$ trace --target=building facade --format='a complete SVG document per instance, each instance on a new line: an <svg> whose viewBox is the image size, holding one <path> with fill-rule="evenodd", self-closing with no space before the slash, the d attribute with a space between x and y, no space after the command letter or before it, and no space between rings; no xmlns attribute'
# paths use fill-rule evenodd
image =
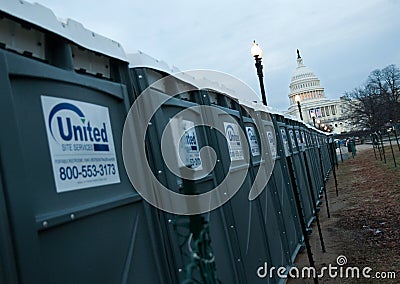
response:
<svg viewBox="0 0 400 284"><path fill-rule="evenodd" d="M350 121L346 119L346 108L347 102L343 97L337 100L326 99L325 91L319 79L311 69L305 66L298 50L297 51L297 67L292 75L289 87L290 89L289 97L290 105L286 113L300 118L300 114L296 98L300 103L303 120L307 123L313 125L313 121L312 116L315 115L316 127L323 129L328 129L334 133L345 133L351 131L352 127Z"/></svg>

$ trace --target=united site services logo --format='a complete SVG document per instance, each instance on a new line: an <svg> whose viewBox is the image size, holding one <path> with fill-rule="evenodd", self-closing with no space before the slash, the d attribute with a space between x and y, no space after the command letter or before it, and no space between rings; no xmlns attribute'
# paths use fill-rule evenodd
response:
<svg viewBox="0 0 400 284"><path fill-rule="evenodd" d="M193 131L191 134L189 131L186 131L185 134L185 139L186 145L188 145L192 151L198 151L197 141Z"/></svg>
<svg viewBox="0 0 400 284"><path fill-rule="evenodd" d="M229 142L236 144L238 146L240 146L240 137L237 133L236 134L237 130L235 130L233 125L230 124L226 126L226 132Z"/></svg>
<svg viewBox="0 0 400 284"><path fill-rule="evenodd" d="M103 106L80 101L71 100L63 98L45 96L41 96L42 107L48 142L53 170L55 185L57 193L86 188L111 184L120 182L111 125L108 108Z"/></svg>
<svg viewBox="0 0 400 284"><path fill-rule="evenodd" d="M251 151L252 156L259 156L260 154L260 149L257 137L256 136L255 131L253 127L246 127L246 132L248 139Z"/></svg>
<svg viewBox="0 0 400 284"><path fill-rule="evenodd" d="M55 105L51 110L48 117L48 127L52 137L58 144L62 144L63 151L109 151L108 138L106 123L103 122L99 125L95 125L88 119L80 108L73 104L64 102Z"/></svg>
<svg viewBox="0 0 400 284"><path fill-rule="evenodd" d="M258 144L257 138L255 134L254 135L254 131L253 129L249 127L250 128L246 128L247 132L247 137L248 135L249 141L250 141L255 144Z"/></svg>

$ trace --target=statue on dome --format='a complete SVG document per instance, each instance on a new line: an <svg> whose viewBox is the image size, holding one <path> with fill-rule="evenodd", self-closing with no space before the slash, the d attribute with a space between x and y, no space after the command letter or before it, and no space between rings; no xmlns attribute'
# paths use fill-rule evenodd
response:
<svg viewBox="0 0 400 284"><path fill-rule="evenodd" d="M301 58L299 49L297 49L297 59L300 59Z"/></svg>

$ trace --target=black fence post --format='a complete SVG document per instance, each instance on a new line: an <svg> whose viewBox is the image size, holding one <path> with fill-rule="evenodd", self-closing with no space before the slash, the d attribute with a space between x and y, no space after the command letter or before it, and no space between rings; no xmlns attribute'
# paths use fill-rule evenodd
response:
<svg viewBox="0 0 400 284"><path fill-rule="evenodd" d="M380 147L380 143L379 138L377 133L374 134L374 135L376 139L376 143L377 143L376 145L378 149L380 158L381 162L382 160L382 156Z"/></svg>
<svg viewBox="0 0 400 284"><path fill-rule="evenodd" d="M338 144L339 148L339 151L341 159L342 164L343 162L343 157L341 147L340 143L341 145L340 140Z"/></svg>
<svg viewBox="0 0 400 284"><path fill-rule="evenodd" d="M329 207L328 199L326 187L325 174L324 176L323 166L321 150L320 146L319 145L318 150L319 158L321 174L322 178L323 185L323 189L325 197L325 201L326 205L328 218L330 218L330 214Z"/></svg>
<svg viewBox="0 0 400 284"><path fill-rule="evenodd" d="M374 141L374 136L375 135L371 134L371 139L373 147L375 159L377 160L376 150L375 139Z"/></svg>
<svg viewBox="0 0 400 284"><path fill-rule="evenodd" d="M339 166L338 159L336 152L336 143L333 139L332 137L332 139L331 147L333 158L334 156L334 160L336 164L337 170L338 168L338 164Z"/></svg>
<svg viewBox="0 0 400 284"><path fill-rule="evenodd" d="M187 244L189 257L189 261L185 267L185 278L181 283L195 283L198 279L194 280L196 276L201 279L201 282L210 284L219 283L216 273L215 259L212 248L209 230L209 224L202 214L196 214L188 217L189 220L188 227L190 233L187 240ZM196 195L197 193L196 185L194 180L182 179L183 193L186 195ZM191 165L180 168L181 174L184 175L189 176L191 172Z"/></svg>
<svg viewBox="0 0 400 284"><path fill-rule="evenodd" d="M316 220L318 232L320 240L322 250L325 254L326 250L321 229L319 218L319 215L313 190L312 180L310 170L309 163L307 157L306 152L303 152L304 159L307 178L309 185L310 193Z"/></svg>
<svg viewBox="0 0 400 284"><path fill-rule="evenodd" d="M398 146L398 150L400 151L400 147L399 140L398 138L396 129L393 127L394 134L395 136L396 142Z"/></svg>
<svg viewBox="0 0 400 284"><path fill-rule="evenodd" d="M379 136L382 149L382 151L384 159L384 163L386 164L386 158L385 151L383 143L382 135L380 131L378 134Z"/></svg>
<svg viewBox="0 0 400 284"><path fill-rule="evenodd" d="M308 234L304 218L303 210L301 205L300 194L297 182L295 176L295 170L291 159L289 155L286 159L288 165L290 178L292 185L293 190L295 199L296 207L299 218L301 229L304 237L304 241L306 248L309 261L311 267L315 268L315 265L312 252ZM313 277L314 283L318 284L318 277Z"/></svg>
<svg viewBox="0 0 400 284"><path fill-rule="evenodd" d="M392 145L391 139L390 136L390 131L387 131L387 133L388 137L391 150L392 154L392 155L394 162L395 167L397 167L396 161L393 148Z"/></svg>
<svg viewBox="0 0 400 284"><path fill-rule="evenodd" d="M338 186L336 173L335 164L338 164L335 161L334 155L337 153L335 152L334 154L333 150L333 143L329 143L327 144L328 148L328 153L330 158L331 164L332 169L334 178L336 193L337 196L339 196L338 190ZM330 137L329 139L331 139Z"/></svg>

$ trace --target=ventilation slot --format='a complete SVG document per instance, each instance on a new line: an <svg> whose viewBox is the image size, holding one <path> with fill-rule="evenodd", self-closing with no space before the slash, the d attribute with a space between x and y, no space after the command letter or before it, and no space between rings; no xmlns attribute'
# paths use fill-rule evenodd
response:
<svg viewBox="0 0 400 284"><path fill-rule="evenodd" d="M45 34L28 26L24 26L19 23L13 21L4 17L0 17L0 48L14 51L23 55L40 59L45 61Z"/></svg>
<svg viewBox="0 0 400 284"><path fill-rule="evenodd" d="M97 77L110 79L110 59L107 57L97 53L91 52L93 51L86 50L75 45L71 45L72 52L74 68L77 72L81 73L85 73L93 75Z"/></svg>

